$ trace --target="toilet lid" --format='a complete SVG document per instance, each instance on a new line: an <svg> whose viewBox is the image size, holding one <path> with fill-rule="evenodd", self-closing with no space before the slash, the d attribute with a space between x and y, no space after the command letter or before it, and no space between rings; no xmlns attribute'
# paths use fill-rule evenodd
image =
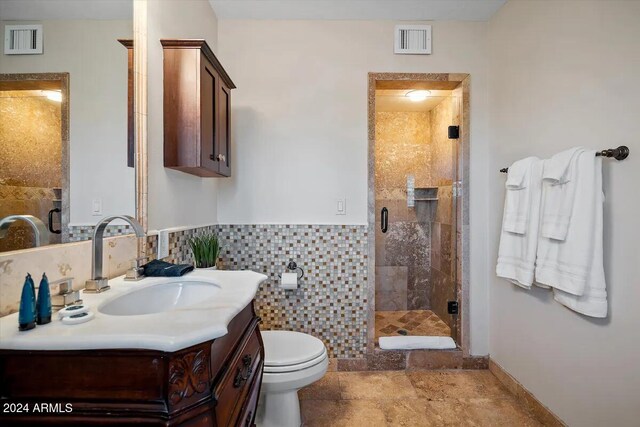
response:
<svg viewBox="0 0 640 427"><path fill-rule="evenodd" d="M322 341L310 335L298 332L288 331L262 331L261 334L264 342L265 360L265 367L270 366L290 366L304 363L321 356L326 352L325 347Z"/></svg>

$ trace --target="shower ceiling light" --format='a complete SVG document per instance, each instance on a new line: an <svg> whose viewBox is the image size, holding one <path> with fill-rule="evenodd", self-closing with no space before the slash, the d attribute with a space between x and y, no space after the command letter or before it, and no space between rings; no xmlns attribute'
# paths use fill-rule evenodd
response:
<svg viewBox="0 0 640 427"><path fill-rule="evenodd" d="M425 100L431 93L431 91L427 90L411 90L404 95L414 102L417 102Z"/></svg>
<svg viewBox="0 0 640 427"><path fill-rule="evenodd" d="M62 100L62 95L61 91L44 90L46 91L42 91L43 95L47 97L50 100L57 102L61 102Z"/></svg>

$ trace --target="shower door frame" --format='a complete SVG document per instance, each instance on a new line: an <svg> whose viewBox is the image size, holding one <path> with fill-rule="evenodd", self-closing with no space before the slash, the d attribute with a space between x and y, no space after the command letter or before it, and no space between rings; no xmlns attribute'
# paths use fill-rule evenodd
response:
<svg viewBox="0 0 640 427"><path fill-rule="evenodd" d="M386 82L386 88L398 81L398 89L404 89L410 84L417 89L422 84L430 89L452 89L461 88L462 98L460 103L459 138L456 143L454 152L456 171L454 183L459 183L455 206L455 231L454 245L456 293L459 304L459 312L456 321L456 335L454 339L465 357L469 356L470 338L469 307L469 238L469 190L470 126L470 75L463 73L380 73L370 72L368 76L368 253L367 296L368 300L367 327L367 354L373 354L375 347L375 235L376 220L375 203L375 121L376 117L375 104L375 92L379 82Z"/></svg>

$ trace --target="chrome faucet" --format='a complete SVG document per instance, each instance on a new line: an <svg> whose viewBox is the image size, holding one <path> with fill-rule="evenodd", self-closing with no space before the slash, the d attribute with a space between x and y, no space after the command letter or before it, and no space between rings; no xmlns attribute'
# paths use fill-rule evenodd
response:
<svg viewBox="0 0 640 427"><path fill-rule="evenodd" d="M131 225L137 237L144 237L145 235L143 228L133 217L126 215L120 216L112 216L103 218L95 227L92 239L92 279L86 281L85 286L85 292L93 293L97 293L109 290L108 279L103 276L102 268L103 266L103 238L106 227L112 221L118 219L123 220Z"/></svg>
<svg viewBox="0 0 640 427"><path fill-rule="evenodd" d="M15 222L19 220L27 222L33 230L34 234L35 247L50 244L50 235L44 223L38 218L32 215L12 215L0 219L0 238L7 238L9 227Z"/></svg>

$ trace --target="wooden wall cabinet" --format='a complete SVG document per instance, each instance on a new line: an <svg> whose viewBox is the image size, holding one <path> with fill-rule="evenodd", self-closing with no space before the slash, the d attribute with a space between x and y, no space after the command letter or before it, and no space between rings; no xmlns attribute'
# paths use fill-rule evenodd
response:
<svg viewBox="0 0 640 427"><path fill-rule="evenodd" d="M231 114L231 90L236 87L205 41L193 39L163 39L164 67L164 166L202 177L228 177L231 173L230 162L231 134L230 130Z"/></svg>
<svg viewBox="0 0 640 427"><path fill-rule="evenodd" d="M5 409L27 404L30 411L0 411L0 426L119 426L123 425L213 427L253 426L262 380L264 360L264 347L258 326L259 320L251 303L229 323L227 335L174 352L137 349L76 350L56 351L0 350L0 405ZM34 404L59 404L64 410L51 413L33 411Z"/></svg>

